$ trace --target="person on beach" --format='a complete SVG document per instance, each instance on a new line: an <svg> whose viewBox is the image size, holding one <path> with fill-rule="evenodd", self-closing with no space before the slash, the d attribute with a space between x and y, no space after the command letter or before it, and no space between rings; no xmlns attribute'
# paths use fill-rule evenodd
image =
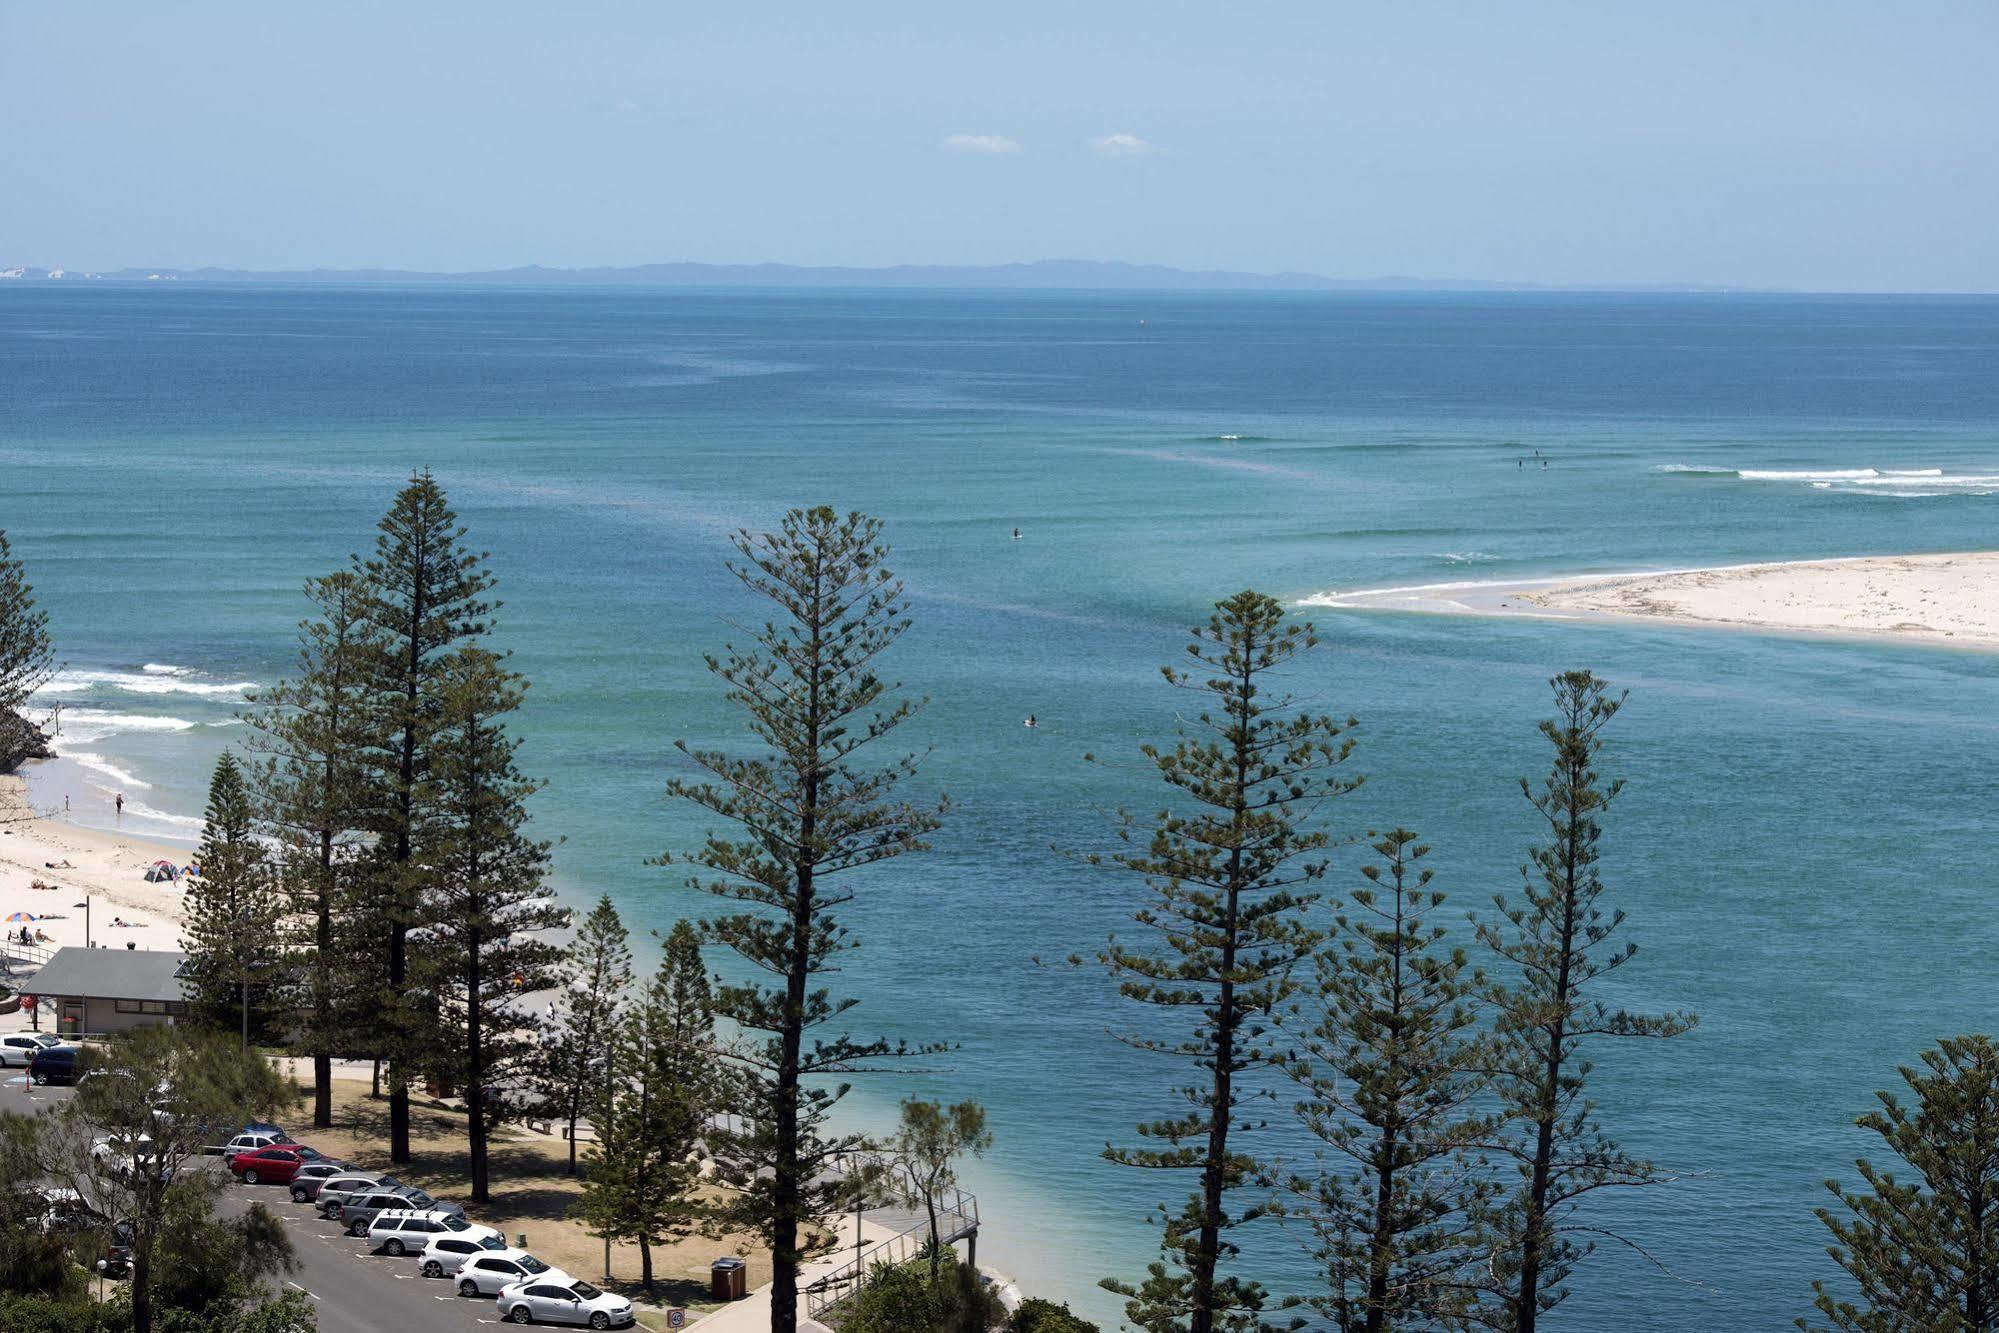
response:
<svg viewBox="0 0 1999 1333"><path fill-rule="evenodd" d="M122 810L125 802L122 792L115 794L114 801L115 812L117 817L122 818Z"/></svg>

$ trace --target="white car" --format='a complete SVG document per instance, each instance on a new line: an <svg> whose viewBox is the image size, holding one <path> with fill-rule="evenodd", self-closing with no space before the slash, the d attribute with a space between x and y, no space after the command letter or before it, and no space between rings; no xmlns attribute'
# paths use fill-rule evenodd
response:
<svg viewBox="0 0 1999 1333"><path fill-rule="evenodd" d="M543 1322L584 1326L599 1330L628 1327L636 1321L633 1306L627 1299L609 1294L586 1282L544 1277L507 1286L499 1295L498 1308L504 1318L519 1324Z"/></svg>
<svg viewBox="0 0 1999 1333"><path fill-rule="evenodd" d="M473 1224L466 1222L460 1212L442 1209L421 1210L405 1209L386 1209L376 1214L368 1226L366 1236L373 1248L395 1257L421 1253L433 1238L470 1230Z"/></svg>
<svg viewBox="0 0 1999 1333"><path fill-rule="evenodd" d="M438 1234L431 1237L419 1256L419 1271L425 1278L455 1277L459 1268L472 1256L490 1252L503 1251L509 1248L501 1233L488 1227L469 1223L463 1231Z"/></svg>
<svg viewBox="0 0 1999 1333"><path fill-rule="evenodd" d="M0 1038L0 1067L26 1067L35 1051L62 1044L61 1039L51 1034L30 1032L9 1034Z"/></svg>
<svg viewBox="0 0 1999 1333"><path fill-rule="evenodd" d="M456 1271L457 1291L462 1296L497 1295L503 1288L527 1281L570 1282L569 1274L548 1265L524 1250L508 1248L467 1257Z"/></svg>

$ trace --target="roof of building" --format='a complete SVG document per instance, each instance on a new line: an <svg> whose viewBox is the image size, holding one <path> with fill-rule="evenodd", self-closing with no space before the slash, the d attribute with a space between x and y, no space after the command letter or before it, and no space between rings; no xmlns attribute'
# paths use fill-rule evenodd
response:
<svg viewBox="0 0 1999 1333"><path fill-rule="evenodd" d="M178 974L187 957L180 951L66 947L59 949L39 971L19 985L24 992L37 995L84 997L178 1002L184 999L182 984Z"/></svg>

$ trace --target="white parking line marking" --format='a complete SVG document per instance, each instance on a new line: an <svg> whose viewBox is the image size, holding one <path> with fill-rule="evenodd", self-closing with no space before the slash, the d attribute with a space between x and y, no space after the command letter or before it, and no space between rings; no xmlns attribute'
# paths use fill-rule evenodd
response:
<svg viewBox="0 0 1999 1333"><path fill-rule="evenodd" d="M320 1301L322 1298L318 1295L310 1291L294 1281L287 1279L287 1285L292 1286L293 1288L302 1292L315 1301Z"/></svg>

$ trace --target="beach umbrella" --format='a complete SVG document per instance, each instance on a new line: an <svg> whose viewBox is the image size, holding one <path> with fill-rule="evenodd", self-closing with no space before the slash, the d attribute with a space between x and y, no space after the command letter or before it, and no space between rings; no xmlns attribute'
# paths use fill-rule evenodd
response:
<svg viewBox="0 0 1999 1333"><path fill-rule="evenodd" d="M41 919L35 914L23 911L16 911L3 919L8 922L31 922Z"/></svg>

